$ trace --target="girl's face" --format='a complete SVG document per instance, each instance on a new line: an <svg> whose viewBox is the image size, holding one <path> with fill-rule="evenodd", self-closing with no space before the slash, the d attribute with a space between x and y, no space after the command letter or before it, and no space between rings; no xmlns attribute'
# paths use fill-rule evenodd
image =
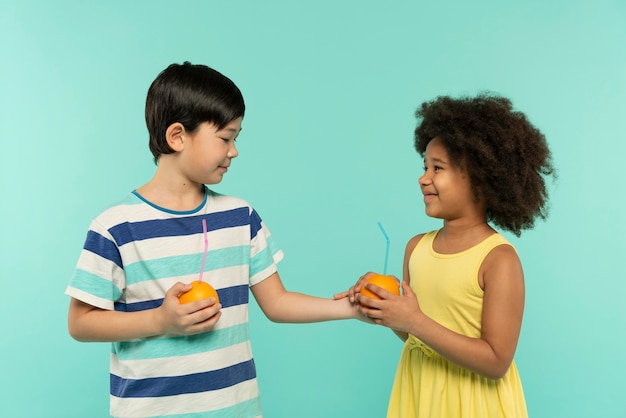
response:
<svg viewBox="0 0 626 418"><path fill-rule="evenodd" d="M426 214L432 217L450 221L466 217L475 214L478 207L473 195L469 176L466 171L451 162L443 140L436 136L426 147L424 162L424 173L419 180L420 187L423 194Z"/></svg>
<svg viewBox="0 0 626 418"><path fill-rule="evenodd" d="M238 156L235 140L241 130L242 118L237 118L219 131L215 125L207 123L201 124L193 133L184 135L185 147L181 154L182 162L181 167L185 172L185 176L191 181L202 184L216 184L221 182L231 163L232 159Z"/></svg>

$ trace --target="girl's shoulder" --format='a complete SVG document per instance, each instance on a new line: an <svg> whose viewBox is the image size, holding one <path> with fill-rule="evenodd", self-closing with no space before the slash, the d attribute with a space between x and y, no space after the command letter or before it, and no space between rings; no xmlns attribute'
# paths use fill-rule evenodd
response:
<svg viewBox="0 0 626 418"><path fill-rule="evenodd" d="M421 233L414 236L407 242L405 251L405 255L410 255L420 242L425 241L424 238L429 239L433 239L436 234L437 234L438 230L434 230L425 233Z"/></svg>
<svg viewBox="0 0 626 418"><path fill-rule="evenodd" d="M496 237L488 249L488 251L483 261L482 268L487 268L499 265L520 265L521 263L518 253L514 246L507 240L503 237Z"/></svg>

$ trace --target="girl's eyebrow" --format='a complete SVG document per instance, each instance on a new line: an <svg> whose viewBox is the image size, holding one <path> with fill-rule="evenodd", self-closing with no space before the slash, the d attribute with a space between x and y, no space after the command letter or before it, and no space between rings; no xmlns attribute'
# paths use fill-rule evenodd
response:
<svg viewBox="0 0 626 418"><path fill-rule="evenodd" d="M446 161L436 157L432 157L428 160L432 163L447 164L447 162ZM427 159L425 157L424 162L425 163Z"/></svg>

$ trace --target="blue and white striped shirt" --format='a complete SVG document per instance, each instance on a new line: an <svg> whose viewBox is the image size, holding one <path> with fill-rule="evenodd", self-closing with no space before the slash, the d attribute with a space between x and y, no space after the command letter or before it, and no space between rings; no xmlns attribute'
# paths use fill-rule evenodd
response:
<svg viewBox="0 0 626 418"><path fill-rule="evenodd" d="M259 417L261 413L256 373L248 332L248 289L276 272L276 265L283 257L282 251L275 246L270 233L255 210L244 200L215 193L206 188L205 201L194 211L176 212L155 206L135 193L129 194L124 200L101 213L92 222L74 274L66 291L68 295L98 308L128 312L150 309L160 306L167 290L178 281L187 283L198 279L204 248L202 219L207 223L208 250L203 278L217 290L222 306L222 315L212 332L184 337L161 337L113 343L110 361L111 373L111 415L118 417Z"/></svg>

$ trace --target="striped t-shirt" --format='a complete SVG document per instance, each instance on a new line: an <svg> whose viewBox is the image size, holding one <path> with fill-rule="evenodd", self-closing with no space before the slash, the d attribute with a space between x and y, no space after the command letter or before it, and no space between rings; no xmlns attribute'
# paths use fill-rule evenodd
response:
<svg viewBox="0 0 626 418"><path fill-rule="evenodd" d="M222 306L222 315L211 332L185 337L161 337L112 343L110 365L111 415L118 417L256 417L261 415L258 387L248 332L248 289L273 274L284 254L274 244L271 234L253 208L244 200L215 193L207 188L204 201L196 210L185 212L174 212L151 204L135 193L129 194L124 200L104 211L92 221L74 273L66 292L69 296L101 309L132 312L159 307L168 289L178 281L187 283L198 279L205 247L202 220L206 220L208 245L203 278L217 290Z"/></svg>

